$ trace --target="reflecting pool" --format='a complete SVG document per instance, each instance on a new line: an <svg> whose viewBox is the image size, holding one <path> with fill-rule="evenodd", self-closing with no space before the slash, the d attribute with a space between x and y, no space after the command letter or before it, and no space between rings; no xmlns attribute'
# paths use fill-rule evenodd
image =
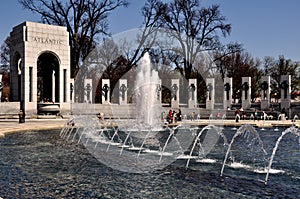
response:
<svg viewBox="0 0 300 199"><path fill-rule="evenodd" d="M205 143L201 143L201 133L204 127L198 127L192 135L194 136L189 147L180 154L176 154L175 160L158 169L147 172L125 172L105 164L92 154L85 143L88 143L96 149L105 146L106 150L120 154L122 147L106 143L98 143L85 139L78 143L80 132L73 142L67 140L60 135L60 130L26 132L8 135L0 141L0 197L5 198L201 198L298 198L300 191L300 152L299 137L292 133L288 133L283 136L279 144L278 139L287 128L262 130L256 127L237 136L237 131L230 127L225 127L222 132L226 139L221 136L207 154L203 154ZM155 157L159 161L165 158L147 151L142 151L139 157ZM270 170L268 168L276 142L278 143ZM109 158L119 161L122 155L116 155ZM106 136L111 138L115 132L106 132ZM163 136L158 139L169 139L168 133ZM268 183L264 183L269 170ZM123 153L128 152L129 148L123 148ZM120 139L126 139L125 135L120 135ZM164 152L169 152L167 146ZM253 133L253 129L258 133Z"/></svg>

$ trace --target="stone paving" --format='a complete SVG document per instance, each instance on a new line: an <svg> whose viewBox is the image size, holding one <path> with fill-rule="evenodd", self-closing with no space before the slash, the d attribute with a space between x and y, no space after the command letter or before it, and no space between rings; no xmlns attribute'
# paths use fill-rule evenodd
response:
<svg viewBox="0 0 300 199"><path fill-rule="evenodd" d="M25 123L19 123L19 119L1 119L0 122L0 137L4 137L6 133L11 133L23 131L38 130L57 129L61 129L67 121L67 119L26 119Z"/></svg>

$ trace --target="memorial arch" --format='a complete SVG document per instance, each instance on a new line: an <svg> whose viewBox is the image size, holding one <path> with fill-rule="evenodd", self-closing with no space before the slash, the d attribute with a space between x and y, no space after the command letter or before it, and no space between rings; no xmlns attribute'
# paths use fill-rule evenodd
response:
<svg viewBox="0 0 300 199"><path fill-rule="evenodd" d="M10 86L11 92L10 100L16 102L20 102L20 109L24 109L26 113L33 114L38 113L41 107L58 107L61 113L65 113L70 111L70 57L69 34L67 31L66 27L50 25L32 22L25 22L13 28L10 34L11 44L10 50L11 70Z"/></svg>

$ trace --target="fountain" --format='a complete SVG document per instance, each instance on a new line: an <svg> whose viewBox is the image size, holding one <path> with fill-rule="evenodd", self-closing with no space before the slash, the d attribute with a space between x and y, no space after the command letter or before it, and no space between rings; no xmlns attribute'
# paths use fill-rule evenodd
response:
<svg viewBox="0 0 300 199"><path fill-rule="evenodd" d="M127 173L153 173L163 171L174 166L184 168L180 175L186 174L193 171L197 171L203 175L214 175L216 185L221 182L232 184L236 181L237 187L245 180L250 185L249 189L254 192L259 189L259 184L267 184L269 174L273 174L274 181L282 180L281 186L290 188L294 182L300 182L299 169L295 165L290 173L288 168L271 169L281 138L290 132L295 135L299 136L295 128L283 130L281 135L277 136L278 128L273 129L265 126L265 117L263 117L263 124L262 128L255 127L249 124L242 125L235 123L230 126L225 126L226 114L221 114L220 110L215 114L211 113L208 119L209 125L201 126L202 121L198 118L198 125L187 120L186 114L183 114L183 121L174 126L164 124L161 119L161 105L157 98L157 86L160 82L156 71L152 70L149 54L145 53L141 60L137 73L134 88L134 94L133 98L135 103L136 119L113 119L99 120L85 116L74 116L75 125L67 125L61 130L60 135L64 140L77 144L81 143L94 157L109 168ZM276 189L271 182L271 192ZM228 168L224 177L224 167ZM292 164L297 164L297 160L293 160ZM213 180L209 177L209 183ZM285 176L283 181L281 175ZM234 180L228 182L229 178ZM298 155L295 153L292 158ZM297 193L298 188L294 188ZM273 143L276 143L274 148Z"/></svg>
<svg viewBox="0 0 300 199"><path fill-rule="evenodd" d="M160 102L157 98L157 88L160 84L160 80L157 71L151 69L151 64L150 57L147 51L141 59L141 63L137 75L135 87L135 91L136 115L137 120L138 118L138 123L142 125L143 127L147 126L154 127L154 125L161 124L160 115L161 107Z"/></svg>
<svg viewBox="0 0 300 199"><path fill-rule="evenodd" d="M265 127L265 120L267 119L267 115L264 110L263 113L261 120L262 118L262 122L263 121L261 130L265 130L264 125Z"/></svg>
<svg viewBox="0 0 300 199"><path fill-rule="evenodd" d="M232 138L226 153L225 156L222 167L220 176L222 176L224 171L225 166L230 152L231 152L232 146L237 137L241 136L243 135L245 139L249 142L249 147L250 145L251 150L253 150L253 147L256 141L265 156L267 153L264 148L263 146L263 142L262 142L258 133L253 127L254 126L250 125L246 124L246 125L241 126L236 132ZM242 163L236 163L234 157L230 157L233 161L233 166L244 166L240 164Z"/></svg>
<svg viewBox="0 0 300 199"><path fill-rule="evenodd" d="M224 127L221 132L218 126L207 127L203 126L180 126L157 133L161 144L155 149L153 140L151 149L141 151L139 158L138 151L129 150L133 143L137 148L142 145L143 139L138 139L122 129L114 128L107 123L94 121L94 127L80 128L81 122L88 122L91 118L84 116L75 116L75 127L67 126L60 131L35 131L8 135L0 140L0 182L1 186L0 197L7 198L37 198L41 197L62 198L112 198L125 197L146 198L169 197L186 197L193 198L201 196L215 198L222 197L241 198L245 196L252 198L298 198L300 189L299 150L299 130L295 127L287 128L279 133L267 128L262 132L260 128L256 128L267 152L271 151L270 162L263 173L255 172L252 168L257 166L252 164L236 164L220 177L220 171L225 154L236 153L235 142L247 146L246 138L256 136L255 129L249 125L239 128L238 132L233 132L230 127ZM216 147L203 159L205 148L210 146L203 136L210 131L214 136L220 132L220 138L223 134L229 140L231 148L229 153L229 145L220 139L220 151ZM192 150L192 156L197 155L195 159L191 159L187 169L185 160L179 158L185 154L190 155ZM158 168L156 167L172 157L177 159L168 166ZM273 178L266 178L267 185L256 178L265 177L268 169ZM122 172L126 166L133 169L139 169L140 173L132 172ZM150 147L150 140L144 142L144 148ZM276 173L272 167L286 172ZM111 142L122 143L116 146ZM81 136L81 142L76 143ZM142 173L142 166L146 167ZM150 171L150 167L157 168ZM90 152L94 149L94 154Z"/></svg>
<svg viewBox="0 0 300 199"><path fill-rule="evenodd" d="M293 126L291 127L290 127L281 133L281 134L278 138L273 149L272 154L270 158L269 164L267 168L267 172L265 180L265 184L267 184L270 171L271 171L271 168L273 161L275 155L278 147L280 143L280 142L285 135L289 133L290 133L298 137L298 141L300 145L300 133L298 129Z"/></svg>
<svg viewBox="0 0 300 199"><path fill-rule="evenodd" d="M141 59L136 76L133 95L136 113L134 119L119 120L110 120L110 124L103 124L108 120L99 120L94 117L90 118L87 116L75 116L73 119L78 127L74 133L74 130L65 130L71 126L66 125L60 134L63 139L69 138L73 131L74 135L72 141L77 137L77 144L83 143L84 147L100 161L111 167L122 171L135 173L148 172L163 168L176 160L178 156L182 155L189 146L193 139L193 130L187 125L179 125L176 127L170 127L164 124L161 119L161 113L162 107L160 101L157 97L157 87L161 85L157 70L152 70L149 53L147 51Z"/></svg>
<svg viewBox="0 0 300 199"><path fill-rule="evenodd" d="M195 157L193 157L193 155L196 145L198 144L199 149L198 158L203 162L211 162L211 163L215 162L215 160L211 160L209 159L203 160L206 156L212 149L212 147L214 147L220 136L222 137L224 141L224 145L226 145L227 147L228 143L227 140L225 136L222 132L221 128L213 125L209 125L201 129L201 131L196 135L191 148L189 155L187 156L186 169L188 168L190 161L192 158L195 159ZM204 140L200 140L201 136L205 131L207 135L205 136Z"/></svg>
<svg viewBox="0 0 300 199"><path fill-rule="evenodd" d="M212 112L209 117L209 126L191 126L183 114L183 122L174 127L165 125L161 119L161 105L157 98L157 87L160 83L157 71L152 70L149 54L146 52L142 58L137 72L134 90L134 95L136 115L135 119L123 119L98 120L92 119L85 116L75 116L74 118L76 125L67 125L61 130L60 135L63 139L75 141L77 138L77 144L82 143L89 152L101 162L114 169L132 173L143 173L161 169L174 162L185 160L185 169L188 170L191 166L195 167L197 163L204 164L208 164L221 165L220 176L223 176L225 166L237 169L246 169L254 173L267 173L266 180L267 180L275 153L275 147L268 163L266 156L267 154L260 136L256 129L250 124L242 125L238 130L235 122L233 127L224 127L224 122L226 118L226 114L219 114L219 109L216 119ZM238 144L242 146L242 149L247 149L253 157L247 159L243 151L238 151L240 156L232 155L238 150L232 148ZM234 133L229 144L227 140L228 133ZM263 127L259 129L261 133L269 130ZM221 144L217 143L220 137L224 140ZM256 162L250 162L250 159L255 159ZM231 159L230 165L226 162ZM264 164L269 164L268 169ZM222 153L223 149L226 153Z"/></svg>

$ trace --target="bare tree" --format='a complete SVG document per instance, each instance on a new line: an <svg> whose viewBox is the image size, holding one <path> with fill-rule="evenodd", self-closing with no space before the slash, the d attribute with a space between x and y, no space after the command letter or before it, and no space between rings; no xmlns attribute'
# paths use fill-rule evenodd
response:
<svg viewBox="0 0 300 199"><path fill-rule="evenodd" d="M220 49L223 46L220 41L220 34L224 37L230 35L231 25L227 23L225 23L226 19L220 12L218 4L206 8L201 6L199 0L173 0L163 4L161 0L153 0L148 2L151 4L161 4L163 9L159 10L163 12L155 13L158 19L157 26L164 28L169 32L167 32L169 37L175 39L178 44L178 48L168 49L173 51L173 61L180 72L188 79L190 78L193 67L198 54L204 51L212 51ZM238 48L229 48L233 53L240 49L240 46L235 46Z"/></svg>
<svg viewBox="0 0 300 199"><path fill-rule="evenodd" d="M228 57L229 59L230 55L239 54L244 52L244 50L242 47L242 45L236 42L232 43L230 43L225 45L221 45L218 49L213 52L214 63L215 63L219 73L220 73L222 79L223 79L227 76L226 72L227 73L228 66L225 64L224 66L224 60L227 60L228 62Z"/></svg>
<svg viewBox="0 0 300 199"><path fill-rule="evenodd" d="M268 75L269 75L269 71L271 67L275 64L275 60L274 58L269 56L265 56L263 59L263 71L265 76Z"/></svg>
<svg viewBox="0 0 300 199"><path fill-rule="evenodd" d="M148 2L153 2L153 0L148 0L145 4L142 9L143 17L143 22L142 27L134 30L130 30L135 37L133 39L127 38L129 35L124 33L123 38L121 33L117 39L112 37L109 41L110 45L105 45L105 42L103 42L99 49L99 54L100 52L103 61L98 64L105 65L105 69L97 87L97 93L101 94L101 86L100 88L101 79L106 78L110 78L110 84L113 89L117 84L119 79L129 72L132 73L138 65L138 63L141 58L146 51L152 51L151 48L157 44L158 40L157 36L159 28L157 25L158 18L154 13L162 13L162 3L153 4ZM112 49L116 49L114 53L111 52ZM114 59L111 59L111 55L114 55ZM114 93L110 92L111 96Z"/></svg>
<svg viewBox="0 0 300 199"><path fill-rule="evenodd" d="M1 54L0 52L1 63L0 61L1 66L0 67L1 71L7 72L9 71L10 61L10 47L9 49L10 41L10 37L7 37L5 41L1 46L0 48Z"/></svg>
<svg viewBox="0 0 300 199"><path fill-rule="evenodd" d="M0 78L0 84L2 84L2 99L0 99L0 101L7 100L9 99L10 95L10 72L9 74L10 68L10 47L9 49L10 41L10 37L7 37L5 41L1 46L0 51L0 61L1 59L0 66L0 74L2 74L2 81Z"/></svg>
<svg viewBox="0 0 300 199"><path fill-rule="evenodd" d="M223 71L223 75L227 77L232 77L233 79L233 95L234 99L240 99L241 97L241 93L242 77L249 77L249 75L252 79L251 84L252 94L251 98L253 102L258 95L259 95L260 87L259 79L261 78L262 74L262 72L259 67L260 65L260 60L258 59L254 59L250 54L246 52L241 52L243 53L235 53L221 58L218 62L219 65L221 65Z"/></svg>
<svg viewBox="0 0 300 199"><path fill-rule="evenodd" d="M271 82L272 94L273 94L277 93L276 97L280 98L280 87L281 75L291 75L291 88L292 92L297 90L299 86L298 84L299 80L299 76L298 72L299 68L299 63L293 61L289 59L285 59L283 55L281 55L278 60L274 60L268 69L268 73L271 77Z"/></svg>
<svg viewBox="0 0 300 199"><path fill-rule="evenodd" d="M71 62L72 76L75 77L79 69L80 62L85 59L94 48L96 43L95 41L97 36L108 33L108 29L107 18L109 13L122 6L127 6L128 2L125 0L70 0L66 1L54 0L19 0L25 9L31 10L31 11L40 15L43 23L55 25L66 26L70 35L71 57Z"/></svg>

